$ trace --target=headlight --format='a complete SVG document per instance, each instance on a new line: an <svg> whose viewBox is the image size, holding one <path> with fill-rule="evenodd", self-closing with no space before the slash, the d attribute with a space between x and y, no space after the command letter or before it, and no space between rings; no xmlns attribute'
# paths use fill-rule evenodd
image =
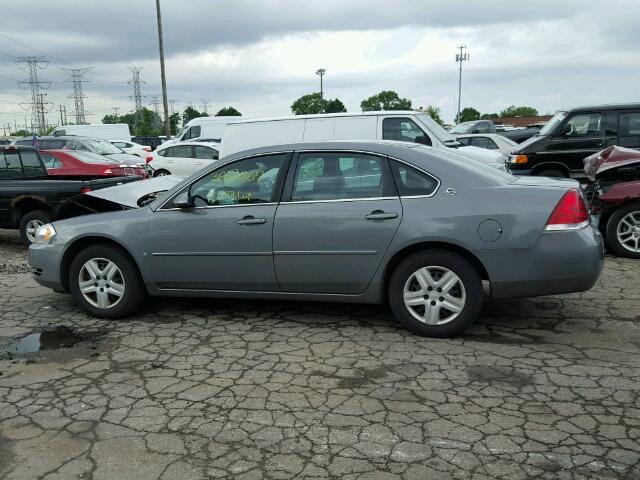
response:
<svg viewBox="0 0 640 480"><path fill-rule="evenodd" d="M41 227L37 231L35 239L33 243L40 244L45 244L49 243L54 239L56 235L56 231L52 224L46 224Z"/></svg>

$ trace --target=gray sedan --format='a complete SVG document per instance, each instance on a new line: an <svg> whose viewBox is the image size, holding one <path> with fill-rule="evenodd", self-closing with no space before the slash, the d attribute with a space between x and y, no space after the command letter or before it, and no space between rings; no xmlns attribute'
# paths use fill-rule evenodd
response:
<svg viewBox="0 0 640 480"><path fill-rule="evenodd" d="M223 297L377 303L388 302L398 320L419 335L446 336L456 335L478 318L485 296L484 281L492 297L535 296L588 290L596 282L604 261L601 235L591 225L577 182L534 177L517 178L458 155L418 145L387 142L323 142L262 148L235 154L189 177L141 208L72 218L43 226L29 252L35 280L55 290L71 293L79 305L96 317L115 318L129 315L141 306L146 295L164 296Z"/></svg>

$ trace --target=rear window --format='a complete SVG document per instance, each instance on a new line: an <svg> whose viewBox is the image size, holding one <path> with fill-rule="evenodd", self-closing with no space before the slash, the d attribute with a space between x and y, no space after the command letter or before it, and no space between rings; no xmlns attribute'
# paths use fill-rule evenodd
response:
<svg viewBox="0 0 640 480"><path fill-rule="evenodd" d="M98 164L111 163L111 160L107 157L97 154L91 152L83 151L75 151L68 153L71 155L81 161L85 163L94 163Z"/></svg>

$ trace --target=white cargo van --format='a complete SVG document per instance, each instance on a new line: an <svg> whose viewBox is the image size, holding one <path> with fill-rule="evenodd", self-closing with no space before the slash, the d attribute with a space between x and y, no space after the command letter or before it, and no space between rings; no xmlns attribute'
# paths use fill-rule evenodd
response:
<svg viewBox="0 0 640 480"><path fill-rule="evenodd" d="M121 123L119 124L106 124L84 125L66 125L55 128L51 135L56 136L74 135L110 140L114 139L131 141L131 134L129 130L129 125L125 123Z"/></svg>
<svg viewBox="0 0 640 480"><path fill-rule="evenodd" d="M221 116L219 117L200 117L192 119L177 132L174 138L163 143L163 146L184 141L209 141L220 142L224 131L228 123L242 119L244 118L240 116Z"/></svg>
<svg viewBox="0 0 640 480"><path fill-rule="evenodd" d="M475 147L464 146L425 113L413 111L379 111L373 112L308 115L235 121L231 122L225 130L220 150L220 158L240 151L265 146L291 143L336 140L365 140L384 139L424 144L436 148L455 148L458 153L498 168L504 168L505 157L500 153Z"/></svg>

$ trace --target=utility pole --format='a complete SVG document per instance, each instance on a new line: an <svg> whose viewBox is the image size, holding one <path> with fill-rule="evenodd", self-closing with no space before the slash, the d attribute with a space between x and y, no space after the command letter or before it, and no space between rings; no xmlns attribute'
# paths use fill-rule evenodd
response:
<svg viewBox="0 0 640 480"><path fill-rule="evenodd" d="M66 105L64 105L63 108L64 120L64 124L66 125L68 124L66 112Z"/></svg>
<svg viewBox="0 0 640 480"><path fill-rule="evenodd" d="M72 83L73 89L73 94L68 97L74 99L75 113L75 124L80 125L86 124L86 115L84 105L84 98L82 83L88 81L81 78L94 67L84 67L86 68L70 69L61 68L61 70L69 72L71 76L71 80L65 80L65 82Z"/></svg>
<svg viewBox="0 0 640 480"><path fill-rule="evenodd" d="M112 107L112 108L114 111L114 115L116 123L117 123L119 118L118 115L118 110L121 108L119 107Z"/></svg>
<svg viewBox="0 0 640 480"><path fill-rule="evenodd" d="M48 62L44 57L31 56L17 57L16 63L18 67L28 71L29 75L29 80L17 82L22 89L29 89L31 94L31 101L22 103L23 108L27 109L31 109L32 117L32 125L38 128L39 135L46 134L47 126L44 115L51 104L45 101L46 93L40 93L50 87L51 82L41 81L38 78L38 71L47 68Z"/></svg>
<svg viewBox="0 0 640 480"><path fill-rule="evenodd" d="M208 99L204 98L202 98L201 101L203 102L201 106L202 107L204 116L208 116Z"/></svg>
<svg viewBox="0 0 640 480"><path fill-rule="evenodd" d="M63 106L61 105L59 105L60 119L60 126L61 126L65 125L63 117Z"/></svg>
<svg viewBox="0 0 640 480"><path fill-rule="evenodd" d="M170 123L169 115L168 100L165 70L164 53L161 16L160 0L156 0L157 20L159 47L162 92L164 116L164 125L165 135L168 140L171 136Z"/></svg>
<svg viewBox="0 0 640 480"><path fill-rule="evenodd" d="M320 91L321 99L323 99L323 76L325 75L326 71L327 70L323 68L319 68L315 73L320 77Z"/></svg>
<svg viewBox="0 0 640 480"><path fill-rule="evenodd" d="M460 62L459 69L459 80L458 99L457 114L455 123L460 123L461 99L461 90L462 68L462 61L469 61L469 53L463 53L463 50L467 49L466 45L460 45L456 48L461 52L456 54L456 62Z"/></svg>

